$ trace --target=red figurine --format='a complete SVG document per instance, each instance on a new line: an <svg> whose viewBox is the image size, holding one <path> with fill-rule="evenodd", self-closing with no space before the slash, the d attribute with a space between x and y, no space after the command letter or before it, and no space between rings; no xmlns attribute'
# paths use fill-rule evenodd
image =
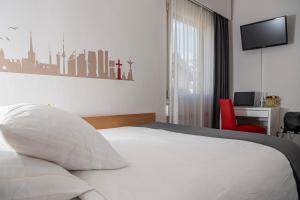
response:
<svg viewBox="0 0 300 200"><path fill-rule="evenodd" d="M115 64L118 66L117 71L117 78L118 80L122 80L121 75L121 69L122 63L121 65L120 59L118 59L118 63Z"/></svg>

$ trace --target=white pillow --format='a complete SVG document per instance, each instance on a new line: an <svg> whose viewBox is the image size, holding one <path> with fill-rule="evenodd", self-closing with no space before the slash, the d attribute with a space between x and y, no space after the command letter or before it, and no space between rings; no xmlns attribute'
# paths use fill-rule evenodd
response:
<svg viewBox="0 0 300 200"><path fill-rule="evenodd" d="M78 197L82 200L107 200L107 198L95 190L82 194L84 195L82 195Z"/></svg>
<svg viewBox="0 0 300 200"><path fill-rule="evenodd" d="M91 190L91 187L86 184L85 182L74 176L64 169L56 164L41 160L19 155L15 152L11 150L3 148L3 145L0 145L0 200L68 200L83 194Z"/></svg>
<svg viewBox="0 0 300 200"><path fill-rule="evenodd" d="M125 167L127 163L112 147L100 133L90 125L78 116L54 108L49 106L30 104L20 104L7 107L0 117L0 127L4 136L8 142L17 152L30 156L43 159L54 162L69 170L82 170L105 169L115 169Z"/></svg>

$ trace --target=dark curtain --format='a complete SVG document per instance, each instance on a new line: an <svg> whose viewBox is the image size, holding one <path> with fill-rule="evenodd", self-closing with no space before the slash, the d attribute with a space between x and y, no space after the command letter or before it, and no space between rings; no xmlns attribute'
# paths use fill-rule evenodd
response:
<svg viewBox="0 0 300 200"><path fill-rule="evenodd" d="M215 13L214 21L215 25L215 68L214 81L214 85L213 120L213 128L219 128L220 124L220 116L219 99L224 98L229 98L229 27L229 23L227 19Z"/></svg>

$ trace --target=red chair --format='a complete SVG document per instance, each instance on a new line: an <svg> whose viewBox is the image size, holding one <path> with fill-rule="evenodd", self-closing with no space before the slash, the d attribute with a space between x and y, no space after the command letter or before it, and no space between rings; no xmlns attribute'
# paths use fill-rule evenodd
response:
<svg viewBox="0 0 300 200"><path fill-rule="evenodd" d="M219 100L220 106L221 118L222 124L221 122L222 129L227 130L232 130L246 132L252 132L256 133L265 134L266 133L266 129L262 127L253 125L238 125L236 121L236 117L234 112L233 105L231 99L221 99Z"/></svg>

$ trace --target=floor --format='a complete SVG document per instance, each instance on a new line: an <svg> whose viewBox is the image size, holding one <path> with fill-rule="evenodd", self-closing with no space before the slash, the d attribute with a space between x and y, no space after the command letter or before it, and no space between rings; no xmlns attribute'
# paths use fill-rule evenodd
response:
<svg viewBox="0 0 300 200"><path fill-rule="evenodd" d="M286 134L282 134L282 132L279 136L279 137L292 141L300 146L300 134L290 134L292 133Z"/></svg>

